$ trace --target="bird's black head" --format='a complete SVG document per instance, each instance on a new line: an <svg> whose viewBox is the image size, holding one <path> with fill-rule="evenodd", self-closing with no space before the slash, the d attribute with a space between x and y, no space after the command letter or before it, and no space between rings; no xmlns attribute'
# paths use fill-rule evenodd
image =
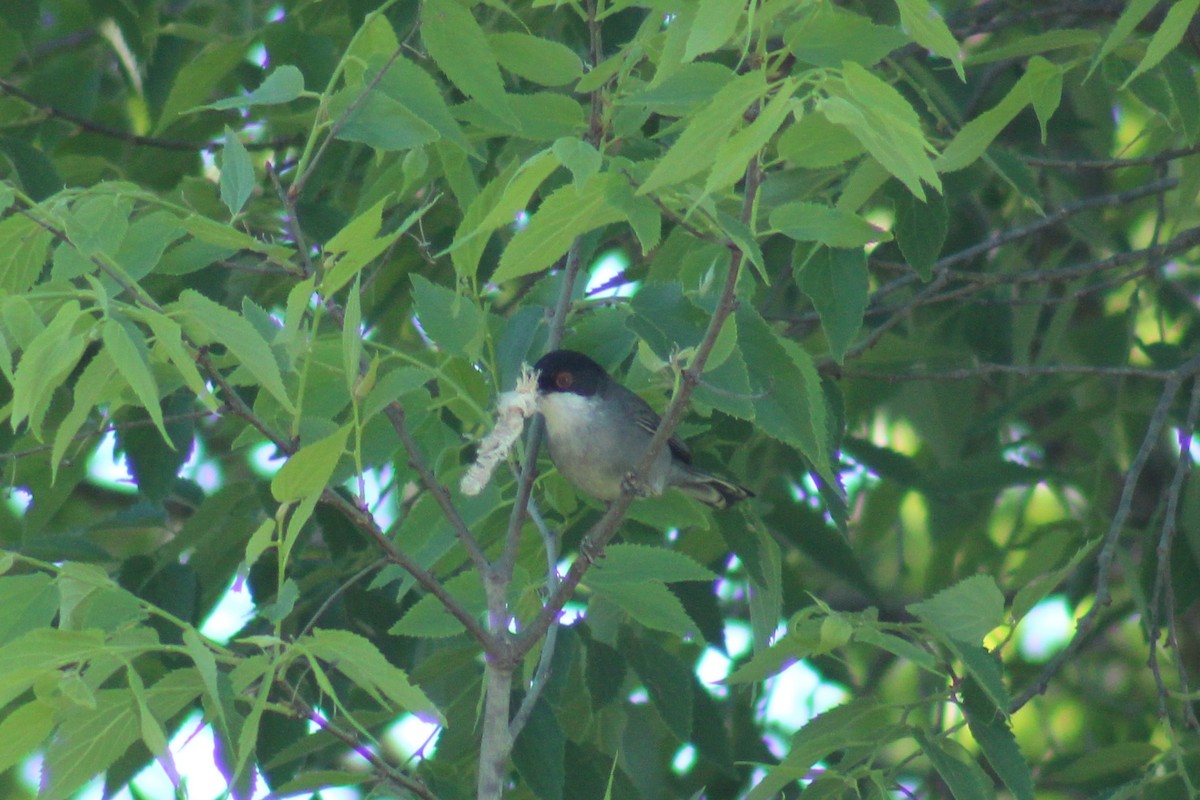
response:
<svg viewBox="0 0 1200 800"><path fill-rule="evenodd" d="M608 380L608 375L600 365L584 354L569 350L557 350L544 355L533 367L539 372L538 388L541 393L570 392L586 397L596 394Z"/></svg>

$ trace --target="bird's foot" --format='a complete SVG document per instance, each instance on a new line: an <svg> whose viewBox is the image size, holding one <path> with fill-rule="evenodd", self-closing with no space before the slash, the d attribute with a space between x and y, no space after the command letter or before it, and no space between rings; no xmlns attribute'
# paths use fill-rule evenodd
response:
<svg viewBox="0 0 1200 800"><path fill-rule="evenodd" d="M651 494L647 483L632 472L628 472L622 477L621 486L622 492L636 497L645 497Z"/></svg>
<svg viewBox="0 0 1200 800"><path fill-rule="evenodd" d="M603 558L605 554L603 546L595 542L589 537L585 537L581 542L579 548L580 554L588 564L594 565L598 561Z"/></svg>

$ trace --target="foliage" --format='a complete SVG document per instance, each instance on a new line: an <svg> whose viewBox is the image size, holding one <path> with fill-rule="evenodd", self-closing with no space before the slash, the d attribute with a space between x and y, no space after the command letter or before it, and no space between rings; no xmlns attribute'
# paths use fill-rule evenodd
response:
<svg viewBox="0 0 1200 800"><path fill-rule="evenodd" d="M330 0L326 2L37 0L0 6L0 249L0 463L12 502L0 505L0 795L65 799L97 774L115 791L155 758L176 775L168 739L200 708L235 797L264 779L276 795L353 784L382 796L436 798L937 797L1172 798L1196 796L1200 775L1194 681L1200 577L1200 490L1187 477L1200 398L1196 202L1200 179L1195 0L1172 3L762 0ZM526 363L559 344L588 352L665 412L659 440L680 432L700 463L746 483L756 499L716 513L677 495L600 505L576 494L538 454L538 432L477 498L457 492L495 400ZM800 726L763 713L763 694L801 659L849 698ZM1053 595L1077 615L1069 643L1048 661L1020 647L1022 620ZM234 581L247 581L256 613L228 643L199 630ZM441 725L434 753L409 761L381 738L406 713ZM87 466L109 432L130 466L129 493L96 484ZM639 287L626 299L585 293L588 265L615 251L630 264L611 284ZM223 477L206 489L180 469L198 445ZM724 652L734 660L723 683L701 681L696 665ZM286 464L266 478L247 456L265 442ZM43 755L40 792L21 782L19 764ZM383 474L382 501L367 495L369 479Z"/></svg>

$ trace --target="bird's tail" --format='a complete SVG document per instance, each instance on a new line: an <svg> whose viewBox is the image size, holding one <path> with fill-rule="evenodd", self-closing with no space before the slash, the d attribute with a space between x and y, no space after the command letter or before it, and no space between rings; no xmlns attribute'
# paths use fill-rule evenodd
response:
<svg viewBox="0 0 1200 800"><path fill-rule="evenodd" d="M753 492L746 488L727 480L689 468L687 474L675 485L684 493L706 504L718 509L724 509L742 500L755 496Z"/></svg>

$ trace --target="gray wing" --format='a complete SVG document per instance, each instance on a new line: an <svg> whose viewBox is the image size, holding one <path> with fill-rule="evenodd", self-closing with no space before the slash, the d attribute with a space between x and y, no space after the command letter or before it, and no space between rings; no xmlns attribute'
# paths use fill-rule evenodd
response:
<svg viewBox="0 0 1200 800"><path fill-rule="evenodd" d="M652 436L657 432L661 418L641 397L624 387L614 383L615 387L621 390L623 399L632 409L636 424ZM678 436L673 434L668 440L667 444L673 456L680 461L690 465L693 460L690 451L686 445Z"/></svg>

